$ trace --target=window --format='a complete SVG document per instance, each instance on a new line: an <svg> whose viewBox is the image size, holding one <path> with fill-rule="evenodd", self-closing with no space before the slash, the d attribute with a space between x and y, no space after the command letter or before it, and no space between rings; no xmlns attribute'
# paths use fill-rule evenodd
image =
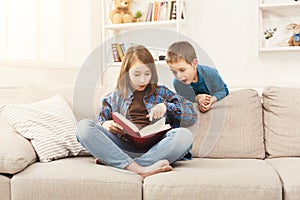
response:
<svg viewBox="0 0 300 200"><path fill-rule="evenodd" d="M91 46L95 47L95 42L99 41L98 36L99 23L95 24L99 20L95 13L99 11L97 2L93 0L88 1L86 0L25 0L0 0L0 66L13 65L56 66L80 66L91 51ZM96 29L97 33L93 33Z"/></svg>

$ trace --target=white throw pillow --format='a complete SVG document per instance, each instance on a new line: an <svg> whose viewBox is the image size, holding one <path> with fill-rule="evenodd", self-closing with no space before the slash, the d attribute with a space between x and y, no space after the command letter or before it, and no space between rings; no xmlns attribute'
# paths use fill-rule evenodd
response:
<svg viewBox="0 0 300 200"><path fill-rule="evenodd" d="M84 149L76 138L76 120L71 109L65 100L60 94L45 100L32 103L12 105L4 105L0 107L0 113L16 131L26 138L30 140L39 158L40 162L49 162L56 159L72 156L77 156Z"/></svg>

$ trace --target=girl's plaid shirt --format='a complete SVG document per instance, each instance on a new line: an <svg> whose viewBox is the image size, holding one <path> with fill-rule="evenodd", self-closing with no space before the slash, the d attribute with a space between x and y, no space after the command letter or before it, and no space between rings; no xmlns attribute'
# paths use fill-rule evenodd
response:
<svg viewBox="0 0 300 200"><path fill-rule="evenodd" d="M193 104L189 101L181 96L176 94L166 87L164 86L157 86L157 87L152 95L145 95L143 100L146 108L149 113L154 106L160 103L165 103L166 107L167 107L166 118L167 119L166 123L168 123L174 128L183 126L184 127L189 126L195 123L197 119L197 115L193 108ZM131 90L126 98L123 97L120 90L116 90L109 94L102 99L102 106L99 114L96 118L97 121L102 124L103 122L108 120L112 120L111 112L118 112L125 116L132 102L133 98L133 93ZM148 90L145 94L149 94Z"/></svg>

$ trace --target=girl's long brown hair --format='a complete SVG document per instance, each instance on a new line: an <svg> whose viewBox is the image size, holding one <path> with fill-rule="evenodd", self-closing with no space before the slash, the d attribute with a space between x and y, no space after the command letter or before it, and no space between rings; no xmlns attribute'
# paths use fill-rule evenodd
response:
<svg viewBox="0 0 300 200"><path fill-rule="evenodd" d="M126 52L123 59L120 72L119 75L116 88L120 90L125 98L126 98L128 94L128 90L131 88L130 83L129 71L132 65L138 60L150 68L151 72L151 77L150 81L148 85L148 88L150 88L150 95L152 95L154 91L157 86L158 78L157 72L153 57L152 56L148 49L141 45L137 45L129 48Z"/></svg>

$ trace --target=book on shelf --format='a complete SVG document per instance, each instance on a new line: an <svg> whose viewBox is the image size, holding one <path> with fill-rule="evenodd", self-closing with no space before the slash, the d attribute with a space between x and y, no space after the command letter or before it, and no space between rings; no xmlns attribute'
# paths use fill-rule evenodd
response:
<svg viewBox="0 0 300 200"><path fill-rule="evenodd" d="M176 19L177 7L176 1L172 1L171 3L172 9L171 7L170 20L175 20Z"/></svg>
<svg viewBox="0 0 300 200"><path fill-rule="evenodd" d="M164 20L168 20L168 3L166 0L165 2L161 2L160 6L159 17L158 15L159 20L164 21Z"/></svg>
<svg viewBox="0 0 300 200"><path fill-rule="evenodd" d="M121 62L121 59L119 55L117 50L116 43L114 43L111 45L113 57L114 62Z"/></svg>
<svg viewBox="0 0 300 200"><path fill-rule="evenodd" d="M182 3L182 8L181 19L185 19L186 13L186 5L184 0Z"/></svg>
<svg viewBox="0 0 300 200"><path fill-rule="evenodd" d="M120 62L122 61L125 54L129 47L136 45L137 44L131 43L112 43L111 45L112 51L114 62Z"/></svg>
<svg viewBox="0 0 300 200"><path fill-rule="evenodd" d="M122 126L127 138L137 147L141 149L147 149L149 148L161 140L163 135L169 130L172 128L169 124L165 124L165 116L154 123L147 126L139 130L137 126L124 116L117 112L113 112L112 115L113 121L121 126Z"/></svg>
<svg viewBox="0 0 300 200"><path fill-rule="evenodd" d="M160 21L176 19L176 10L177 4L176 0L155 0L157 1L153 1L149 2L147 8L145 12L145 17L144 21L148 22L155 21Z"/></svg>
<svg viewBox="0 0 300 200"><path fill-rule="evenodd" d="M122 62L124 56L124 52L125 53L122 48L120 43L115 43L117 52Z"/></svg>
<svg viewBox="0 0 300 200"><path fill-rule="evenodd" d="M147 22L152 21L152 16L153 2L149 2L146 12L144 21Z"/></svg>
<svg viewBox="0 0 300 200"><path fill-rule="evenodd" d="M155 3L154 1L154 6L152 14L152 21L158 21L158 16L157 18L158 13L159 9L158 11L159 8L157 7L161 4L160 3L156 1Z"/></svg>

